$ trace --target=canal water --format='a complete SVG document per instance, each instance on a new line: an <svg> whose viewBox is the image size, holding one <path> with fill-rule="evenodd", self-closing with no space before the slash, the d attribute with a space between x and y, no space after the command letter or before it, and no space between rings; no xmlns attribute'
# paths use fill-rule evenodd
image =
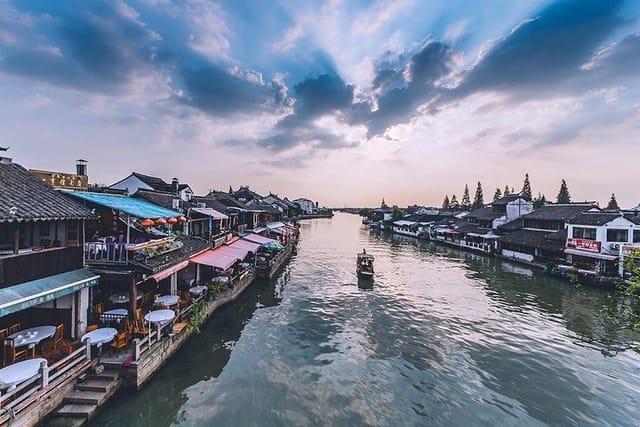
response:
<svg viewBox="0 0 640 427"><path fill-rule="evenodd" d="M577 286L507 262L398 236L370 234L356 215L338 214L334 218L301 221L301 238L296 255L276 280L255 282L238 301L222 308L141 391L120 393L91 424L97 426L294 426L553 425L638 425L640 421L640 355L626 349L634 338L603 324L598 318L603 305L613 304L605 291ZM359 286L355 273L355 256L363 247L375 256L376 277L373 287Z"/></svg>

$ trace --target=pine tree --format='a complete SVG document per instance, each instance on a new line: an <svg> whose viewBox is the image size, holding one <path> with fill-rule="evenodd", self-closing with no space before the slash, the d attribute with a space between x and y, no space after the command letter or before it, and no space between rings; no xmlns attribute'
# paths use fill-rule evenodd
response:
<svg viewBox="0 0 640 427"><path fill-rule="evenodd" d="M464 209L469 209L471 206L470 197L468 187L465 183L465 187L462 199L460 206Z"/></svg>
<svg viewBox="0 0 640 427"><path fill-rule="evenodd" d="M561 185L556 201L558 203L569 203L571 202L571 198L566 181L562 178Z"/></svg>
<svg viewBox="0 0 640 427"><path fill-rule="evenodd" d="M459 208L460 207L459 203L455 194L453 194L449 205L450 209L454 210Z"/></svg>
<svg viewBox="0 0 640 427"><path fill-rule="evenodd" d="M543 194L539 193L538 192L538 196L533 200L533 205L535 209L537 209L545 205L546 203L546 198Z"/></svg>
<svg viewBox="0 0 640 427"><path fill-rule="evenodd" d="M381 208L386 208L388 207L386 203L384 197L381 202Z"/></svg>
<svg viewBox="0 0 640 427"><path fill-rule="evenodd" d="M230 185L229 187L228 194L231 195L233 194L232 186Z"/></svg>
<svg viewBox="0 0 640 427"><path fill-rule="evenodd" d="M500 189L501 188L496 188L496 190L493 197L493 201L495 201L501 198L502 197L502 193Z"/></svg>
<svg viewBox="0 0 640 427"><path fill-rule="evenodd" d="M615 197L615 195L616 194L612 193L611 198L606 208L608 210L620 210L619 206Z"/></svg>
<svg viewBox="0 0 640 427"><path fill-rule="evenodd" d="M509 187L510 186L506 185L504 190L503 192L503 196L505 197L511 194L510 193Z"/></svg>
<svg viewBox="0 0 640 427"><path fill-rule="evenodd" d="M445 210L449 210L450 208L450 202L448 196L449 195L445 195L445 197L442 204L442 209Z"/></svg>
<svg viewBox="0 0 640 427"><path fill-rule="evenodd" d="M517 194L515 191L514 187L512 185L510 192L511 195Z"/></svg>
<svg viewBox="0 0 640 427"><path fill-rule="evenodd" d="M532 194L530 182L528 173L526 173L525 176L523 186L521 193L522 198L523 198L528 201L532 201Z"/></svg>
<svg viewBox="0 0 640 427"><path fill-rule="evenodd" d="M473 208L476 209L480 208L484 206L483 192L481 183L482 182L478 181L477 187L473 203Z"/></svg>

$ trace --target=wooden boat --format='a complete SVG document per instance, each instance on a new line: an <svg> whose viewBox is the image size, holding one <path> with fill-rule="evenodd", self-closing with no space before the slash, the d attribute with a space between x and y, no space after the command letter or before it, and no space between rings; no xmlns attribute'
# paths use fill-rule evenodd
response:
<svg viewBox="0 0 640 427"><path fill-rule="evenodd" d="M356 268L358 277L365 279L373 279L374 273L374 266L373 268L374 257L366 252L363 248L363 252L357 254L357 264Z"/></svg>

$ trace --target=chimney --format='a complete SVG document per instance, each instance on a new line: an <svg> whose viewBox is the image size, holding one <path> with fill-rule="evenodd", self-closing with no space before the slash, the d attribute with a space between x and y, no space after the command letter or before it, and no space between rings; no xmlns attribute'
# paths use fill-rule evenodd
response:
<svg viewBox="0 0 640 427"><path fill-rule="evenodd" d="M171 184L172 190L175 194L178 194L179 185L179 181L178 178L174 177Z"/></svg>
<svg viewBox="0 0 640 427"><path fill-rule="evenodd" d="M76 172L78 176L87 176L87 161L83 159L79 159L77 160L76 161Z"/></svg>

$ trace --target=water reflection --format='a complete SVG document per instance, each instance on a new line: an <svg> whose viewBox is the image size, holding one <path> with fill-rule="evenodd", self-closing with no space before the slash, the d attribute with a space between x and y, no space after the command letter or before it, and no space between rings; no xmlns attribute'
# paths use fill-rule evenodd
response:
<svg viewBox="0 0 640 427"><path fill-rule="evenodd" d="M372 234L359 224L359 217L340 214L331 219L303 222L298 254L276 282L255 284L237 301L214 315L200 336L193 339L140 393L120 398L99 420L100 424L205 426L214 425L307 426L398 425L635 425L637 416L635 398L640 390L637 380L638 360L630 351L613 358L603 357L600 350L628 343L633 337L607 327L596 319L601 306L611 303L603 290L578 287L535 271L487 257L400 236ZM362 289L355 272L355 255L364 248L376 257L376 275L372 289Z"/></svg>

